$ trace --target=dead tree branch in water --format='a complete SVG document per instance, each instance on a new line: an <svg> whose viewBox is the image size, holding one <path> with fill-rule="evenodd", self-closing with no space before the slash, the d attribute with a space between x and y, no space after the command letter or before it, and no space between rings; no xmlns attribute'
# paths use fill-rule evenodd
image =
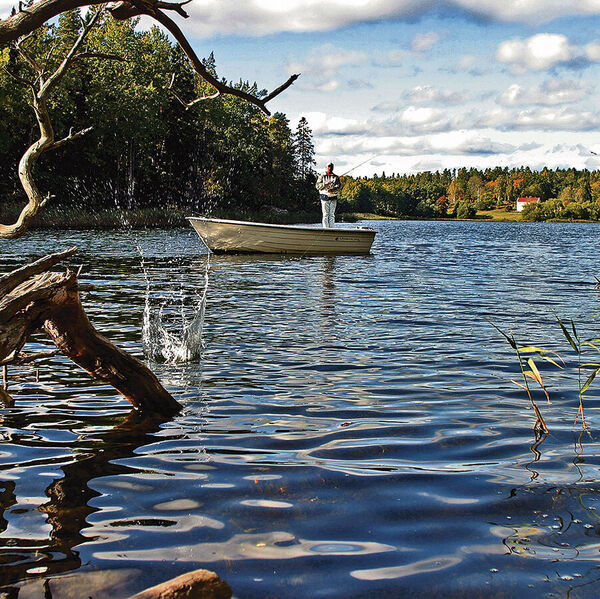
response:
<svg viewBox="0 0 600 599"><path fill-rule="evenodd" d="M79 298L77 275L67 270L63 273L49 272L49 268L76 251L73 247L65 252L54 254L0 277L0 363L14 360L31 334L37 330L45 330L59 350L94 377L112 385L135 407L142 410L170 415L179 411L182 407L164 388L153 373L141 362L118 348L97 332L90 322Z"/></svg>

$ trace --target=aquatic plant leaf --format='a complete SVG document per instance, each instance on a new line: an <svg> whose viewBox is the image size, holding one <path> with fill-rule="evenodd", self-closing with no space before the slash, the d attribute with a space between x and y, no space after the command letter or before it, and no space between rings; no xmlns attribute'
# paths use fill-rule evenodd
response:
<svg viewBox="0 0 600 599"><path fill-rule="evenodd" d="M531 369L531 372L529 371L524 372L525 375L529 376L535 380L540 386L544 392L548 402L550 402L550 398L545 386L541 375L533 359L529 358L527 362Z"/></svg>
<svg viewBox="0 0 600 599"><path fill-rule="evenodd" d="M594 343L591 342L594 341L599 341L596 339L590 339L592 340L587 340L583 342L582 341L582 345L585 345L593 348L600 352L600 348Z"/></svg>
<svg viewBox="0 0 600 599"><path fill-rule="evenodd" d="M504 336L507 341L511 346L511 347L517 351L518 351L518 348L513 336L512 333L510 335L506 333L499 328L494 323L490 322L491 325L503 336Z"/></svg>
<svg viewBox="0 0 600 599"><path fill-rule="evenodd" d="M545 353L547 352L552 353L556 353L554 352L549 352L549 350L544 350L544 349L533 346L525 346L527 347L522 347L517 350L518 351L522 353Z"/></svg>
<svg viewBox="0 0 600 599"><path fill-rule="evenodd" d="M511 379L511 382L515 384L517 386L527 391L528 391L527 386L519 382L514 380L515 379Z"/></svg>
<svg viewBox="0 0 600 599"><path fill-rule="evenodd" d="M578 340L579 339L578 336L576 329L575 324L573 320L573 319L570 320L571 324L571 327L573 332L573 336Z"/></svg>
<svg viewBox="0 0 600 599"><path fill-rule="evenodd" d="M554 360L545 354L552 354L556 356L564 365L564 361L558 353L550 350L547 350L533 346L526 346L528 347L519 348L517 351L521 353L536 353L544 360L549 362L562 369L563 367Z"/></svg>
<svg viewBox="0 0 600 599"><path fill-rule="evenodd" d="M537 366L532 358L528 358L527 362L535 376L536 380L542 385L542 378Z"/></svg>
<svg viewBox="0 0 600 599"><path fill-rule="evenodd" d="M571 335L559 317L558 319L557 319L565 337L573 349L579 354L579 350L576 344Z"/></svg>
<svg viewBox="0 0 600 599"><path fill-rule="evenodd" d="M597 367L588 378L582 387L580 393L581 394L585 393L593 381L600 370L600 367Z"/></svg>

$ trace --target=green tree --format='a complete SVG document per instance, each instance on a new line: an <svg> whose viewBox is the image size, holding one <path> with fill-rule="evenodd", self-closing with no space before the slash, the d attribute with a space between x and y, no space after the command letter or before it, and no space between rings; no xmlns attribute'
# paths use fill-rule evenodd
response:
<svg viewBox="0 0 600 599"><path fill-rule="evenodd" d="M312 137L312 132L305 117L301 117L298 123L294 136L294 151L297 167L297 175L299 179L304 180L314 177L314 172L313 166L317 164L314 157L315 153Z"/></svg>

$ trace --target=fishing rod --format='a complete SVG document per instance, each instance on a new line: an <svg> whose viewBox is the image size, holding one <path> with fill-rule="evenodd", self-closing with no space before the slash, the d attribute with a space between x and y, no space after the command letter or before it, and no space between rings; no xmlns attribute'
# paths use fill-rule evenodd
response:
<svg viewBox="0 0 600 599"><path fill-rule="evenodd" d="M358 164L342 174L342 175L339 176L344 176L363 165L370 162L376 158L380 156L381 155L376 155Z"/></svg>

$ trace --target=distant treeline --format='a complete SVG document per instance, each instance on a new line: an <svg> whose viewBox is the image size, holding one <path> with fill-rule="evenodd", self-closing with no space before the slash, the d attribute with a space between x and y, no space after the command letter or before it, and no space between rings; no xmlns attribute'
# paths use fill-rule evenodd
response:
<svg viewBox="0 0 600 599"><path fill-rule="evenodd" d="M473 218L478 210L490 210L498 208L515 211L518 197L540 197L540 203L527 206L521 215L527 220L576 219L600 220L600 171L564 169L534 171L527 167L509 169L498 167L484 170L470 169L445 170L440 172L424 172L412 175L385 175L361 178L343 178L343 187L341 193L342 209L358 212L367 212L397 217L413 216L427 218L453 217L464 218Z"/></svg>
<svg viewBox="0 0 600 599"><path fill-rule="evenodd" d="M77 141L44 156L35 174L40 189L54 196L49 205L97 210L114 207L147 209L175 207L198 212L224 212L231 208L254 211L270 207L300 211L317 208L312 140L306 122L294 132L284 114L267 117L256 107L235 97L224 96L196 103L189 108L183 104L215 92L194 73L182 51L155 27L149 31L136 30L137 20L121 21L109 19L90 34L87 52L101 54L104 58L88 58L75 62L49 105L57 139L90 126L94 130ZM25 199L17 177L18 161L27 147L39 136L27 86L16 81L32 76L30 65L20 61L14 49L0 49L0 203L22 203ZM47 72L56 68L82 29L79 14L74 11L62 14L57 24L41 28L24 45L35 60L48 65ZM241 81L236 85L255 94L266 94L248 82ZM216 65L212 55L203 62L216 76Z"/></svg>

